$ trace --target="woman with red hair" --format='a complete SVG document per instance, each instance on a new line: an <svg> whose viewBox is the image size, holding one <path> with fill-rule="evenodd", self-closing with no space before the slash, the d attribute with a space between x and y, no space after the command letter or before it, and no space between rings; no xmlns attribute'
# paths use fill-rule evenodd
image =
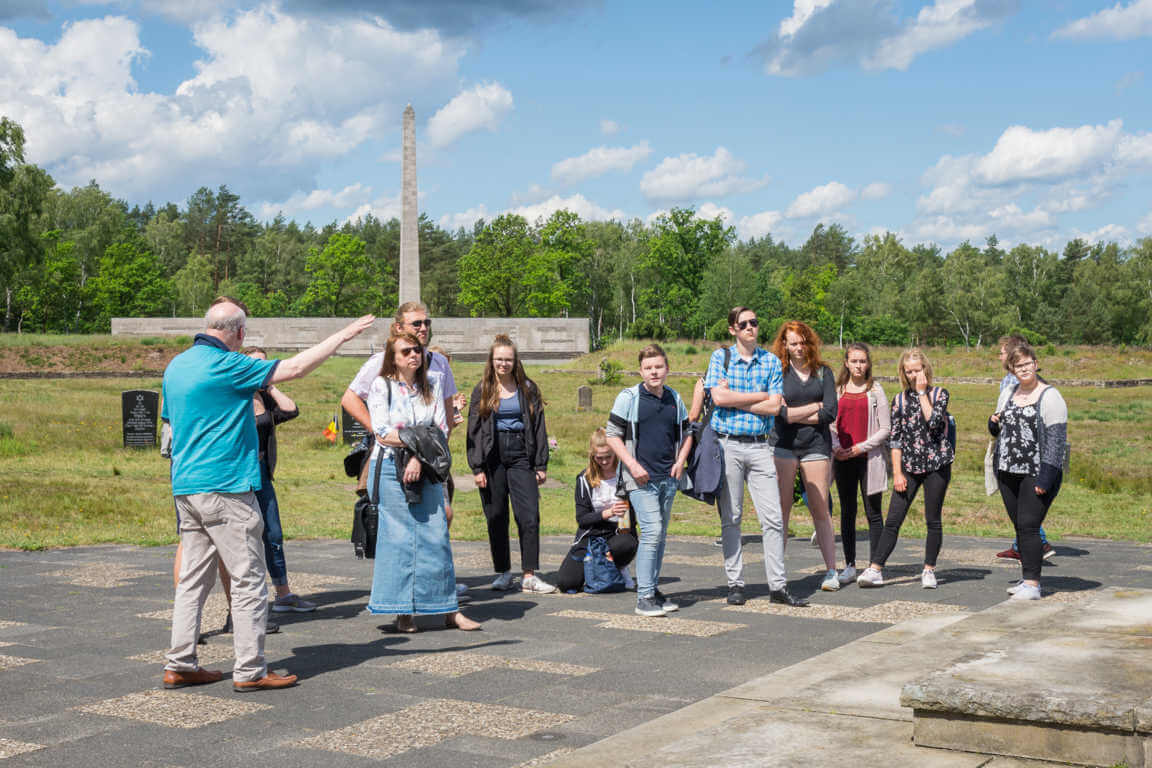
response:
<svg viewBox="0 0 1152 768"><path fill-rule="evenodd" d="M832 443L830 427L837 417L837 395L834 373L819 357L820 337L804 322L788 321L781 326L772 345L772 351L781 361L783 369L783 403L775 420L771 437L780 492L784 527L786 532L794 496L793 491L796 476L799 471L804 484L818 543L826 566L826 573L821 585L823 591L835 591L841 587L836 568L835 535L829 511L831 475Z"/></svg>

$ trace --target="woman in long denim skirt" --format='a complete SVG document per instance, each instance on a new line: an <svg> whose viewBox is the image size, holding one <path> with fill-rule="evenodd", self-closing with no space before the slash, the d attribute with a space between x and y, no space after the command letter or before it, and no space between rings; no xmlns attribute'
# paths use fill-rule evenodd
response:
<svg viewBox="0 0 1152 768"><path fill-rule="evenodd" d="M376 440L370 460L369 494L378 507L378 538L369 611L374 614L396 614L395 631L408 633L417 631L414 615L446 614L446 625L464 630L477 630L481 626L459 612L442 484L423 478L419 459L411 458L399 473L394 459L401 445L399 428L432 423L448 434L439 376L428 374L422 346L414 334L391 335L386 346L380 374L372 383L367 403ZM420 502L410 504L400 481L407 485L419 484Z"/></svg>

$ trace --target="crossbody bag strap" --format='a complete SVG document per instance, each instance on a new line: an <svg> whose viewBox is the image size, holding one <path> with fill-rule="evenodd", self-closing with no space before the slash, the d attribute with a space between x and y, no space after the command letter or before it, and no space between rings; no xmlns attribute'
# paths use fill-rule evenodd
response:
<svg viewBox="0 0 1152 768"><path fill-rule="evenodd" d="M380 497L379 488L381 474L382 456L378 456L373 479L373 488L376 504L379 505L381 501Z"/></svg>

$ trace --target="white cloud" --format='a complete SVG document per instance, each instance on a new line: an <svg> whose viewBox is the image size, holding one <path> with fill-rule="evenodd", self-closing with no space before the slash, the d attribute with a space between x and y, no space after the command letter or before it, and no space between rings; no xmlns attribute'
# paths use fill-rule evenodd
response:
<svg viewBox="0 0 1152 768"><path fill-rule="evenodd" d="M1015 11L1015 2L980 2L976 0L937 0L933 4L921 9L914 22L908 25L897 34L881 41L874 53L864 59L863 64L866 69L889 69L906 70L915 58L934 49L945 47L980 30L991 26L1005 16Z"/></svg>
<svg viewBox="0 0 1152 768"><path fill-rule="evenodd" d="M935 0L921 9L914 18L900 19L896 4L888 0L794 0L792 15L781 22L774 37L758 46L755 52L763 58L766 73L774 75L791 76L817 73L838 65L855 65L872 70L907 69L915 58L927 52L950 45L1015 13L1019 0Z"/></svg>
<svg viewBox="0 0 1152 768"><path fill-rule="evenodd" d="M655 168L645 173L640 182L641 190L649 200L689 201L703 197L723 197L734 193L751 191L764 186L768 177L758 180L741 176L746 165L721 146L710 156L701 156L691 153L666 158Z"/></svg>
<svg viewBox="0 0 1152 768"><path fill-rule="evenodd" d="M606 119L600 119L600 129L603 135L609 136L617 134L623 128L617 121Z"/></svg>
<svg viewBox="0 0 1152 768"><path fill-rule="evenodd" d="M439 224L442 228L453 232L461 228L470 231L478 219L483 219L489 222L493 217L485 205L481 204L462 212L451 214L446 214L440 217Z"/></svg>
<svg viewBox="0 0 1152 768"><path fill-rule="evenodd" d="M1152 0L1133 0L1127 4L1119 2L1113 7L1101 10L1091 15L1071 22L1053 33L1054 37L1082 39L1107 38L1126 40L1152 35Z"/></svg>
<svg viewBox="0 0 1152 768"><path fill-rule="evenodd" d="M1043 205L1043 209L1051 213L1060 213L1084 210L1099 202L1099 193L1091 193L1081 190L1069 189L1065 191L1060 191L1053 194Z"/></svg>
<svg viewBox="0 0 1152 768"><path fill-rule="evenodd" d="M776 231L778 226L785 217L780 211L769 210L741 218L737 223L737 230L740 237L745 239L752 238L761 238Z"/></svg>
<svg viewBox="0 0 1152 768"><path fill-rule="evenodd" d="M833 4L836 0L795 0L792 16L782 21L779 26L779 36L784 37L795 36L808 21L816 11L827 7Z"/></svg>
<svg viewBox="0 0 1152 768"><path fill-rule="evenodd" d="M1054 128L1044 131L1035 131L1025 126L1012 126L1005 130L990 153L978 161L974 171L985 182L995 184L1065 178L1099 166L1116 154L1122 131L1122 121L1116 118L1105 125L1087 125L1074 128Z"/></svg>
<svg viewBox="0 0 1152 768"><path fill-rule="evenodd" d="M435 147L447 146L466 134L481 129L495 131L501 121L513 108L513 99L511 93L499 83L485 83L461 92L434 114L429 121L427 130L430 143Z"/></svg>
<svg viewBox="0 0 1152 768"><path fill-rule="evenodd" d="M1042 209L1051 213L1084 210L1106 200L1127 175L1152 166L1152 134L1126 134L1119 119L1102 125L1036 130L1023 126L1013 126L1005 130L987 155L944 156L924 174L924 183L931 189L917 200L917 208L921 213L948 215L984 213L1028 194L1039 196Z"/></svg>
<svg viewBox="0 0 1152 768"><path fill-rule="evenodd" d="M62 185L82 184L94 178L115 195L138 199L179 199L200 185L214 186L224 179L242 179L243 193L270 200L313 185L317 172L334 157L346 155L368 140L397 128L404 97L413 90L435 96L453 87L463 46L431 31L400 33L381 20L296 18L268 5L195 24L192 41L204 52L193 75L169 93L140 91L131 68L147 57L136 22L116 16L66 24L58 42L50 45L0 27L0 100L6 114L23 125L29 138L28 159L46 167Z"/></svg>
<svg viewBox="0 0 1152 768"><path fill-rule="evenodd" d="M553 192L537 184L532 184L526 193L518 193L514 192L511 197L513 206L522 205L528 205L540 202L554 195Z"/></svg>
<svg viewBox="0 0 1152 768"><path fill-rule="evenodd" d="M317 189L307 193L299 192L295 193L285 201L277 203L269 202L262 203L258 208L259 214L265 220L275 217L278 213L282 213L287 217L292 218L301 213L323 208L346 208L358 205L370 198L373 189L360 183L356 183L339 190Z"/></svg>
<svg viewBox="0 0 1152 768"><path fill-rule="evenodd" d="M354 222L365 217L370 214L379 220L386 221L396 218L400 218L402 211L402 201L399 195L393 196L386 195L360 205L351 214L346 217L345 222Z"/></svg>
<svg viewBox="0 0 1152 768"><path fill-rule="evenodd" d="M991 232L986 224L974 222L968 223L958 222L951 217L945 216L937 216L919 221L913 231L916 238L936 243L952 243L966 240L971 241L979 241L985 239Z"/></svg>
<svg viewBox="0 0 1152 768"><path fill-rule="evenodd" d="M1116 160L1122 164L1135 167L1147 167L1152 166L1152 132L1138 135L1126 135L1121 137L1116 152Z"/></svg>
<svg viewBox="0 0 1152 768"><path fill-rule="evenodd" d="M1050 226L1051 218L1047 211L1037 208L1030 212L1024 212L1016 203L1009 203L1003 206L988 211L988 216L998 227L1015 233L1035 231Z"/></svg>
<svg viewBox="0 0 1152 768"><path fill-rule="evenodd" d="M1150 210L1148 214L1141 219L1137 224L1138 234L1139 237L1152 237L1152 210Z"/></svg>
<svg viewBox="0 0 1152 768"><path fill-rule="evenodd" d="M735 220L735 215L731 209L711 202L704 202L696 209L696 217L705 220L713 220L720 217L726 225L732 224Z"/></svg>
<svg viewBox="0 0 1152 768"><path fill-rule="evenodd" d="M891 194L891 185L884 182L874 182L861 189L860 194L861 198L867 200L877 200L882 199Z"/></svg>
<svg viewBox="0 0 1152 768"><path fill-rule="evenodd" d="M788 208L785 215L789 218L800 218L832 213L845 205L856 200L858 193L840 182L832 181L825 185L819 186L798 196Z"/></svg>
<svg viewBox="0 0 1152 768"><path fill-rule="evenodd" d="M1101 242L1116 241L1122 243L1126 242L1130 240L1130 234L1127 228L1121 225L1113 224L1107 224L1087 233L1077 235L1088 242Z"/></svg>
<svg viewBox="0 0 1152 768"><path fill-rule="evenodd" d="M553 165L551 173L552 177L564 184L574 184L588 179L595 178L613 171L630 171L636 163L646 158L652 152L647 140L631 147L609 147L603 146L594 148L582 155L562 160Z"/></svg>
<svg viewBox="0 0 1152 768"><path fill-rule="evenodd" d="M540 219L547 219L557 210L568 210L575 213L585 220L597 220L601 221L614 220L624 221L629 217L620 209L606 209L590 201L581 194L576 194L566 198L555 196L536 204L512 208L507 212L523 216L529 223L533 223Z"/></svg>
<svg viewBox="0 0 1152 768"><path fill-rule="evenodd" d="M942 242L981 238L993 233L1005 240L1015 238L1052 244L1070 230L1060 227L1059 215L1101 207L1128 184L1128 178L1152 167L1152 133L1126 134L1119 119L1103 124L1041 130L1016 125L1005 130L989 153L982 155L944 156L922 176L928 191L916 201L920 217L915 234ZM1090 235L1097 238L1122 239L1128 231L1112 225Z"/></svg>
<svg viewBox="0 0 1152 768"><path fill-rule="evenodd" d="M514 206L497 213L490 211L483 203L465 211L441 216L439 220L440 226L453 231L461 227L471 230L476 221L481 218L489 221L504 213L522 216L531 224L541 219L546 220L558 210L568 210L574 212L584 220L617 220L624 221L629 217L621 209L606 209L591 201L579 193L568 197L554 195L538 203Z"/></svg>

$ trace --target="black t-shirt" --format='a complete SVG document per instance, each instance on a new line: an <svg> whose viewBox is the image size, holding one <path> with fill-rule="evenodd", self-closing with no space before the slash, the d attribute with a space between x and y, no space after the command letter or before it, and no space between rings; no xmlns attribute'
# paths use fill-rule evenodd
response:
<svg viewBox="0 0 1152 768"><path fill-rule="evenodd" d="M635 458L648 472L652 480L668 478L675 461L678 445L679 430L676 401L671 391L665 386L661 397L657 398L641 385L637 417L637 435L635 443Z"/></svg>
<svg viewBox="0 0 1152 768"><path fill-rule="evenodd" d="M778 417L774 420L772 445L794 451L818 451L831 457L831 438L829 424L835 420L838 408L834 376L830 368L823 366L806 380L801 380L790 365L782 376L782 392L785 405L790 408L820 402L822 406L818 414L819 423L815 425L787 423Z"/></svg>

